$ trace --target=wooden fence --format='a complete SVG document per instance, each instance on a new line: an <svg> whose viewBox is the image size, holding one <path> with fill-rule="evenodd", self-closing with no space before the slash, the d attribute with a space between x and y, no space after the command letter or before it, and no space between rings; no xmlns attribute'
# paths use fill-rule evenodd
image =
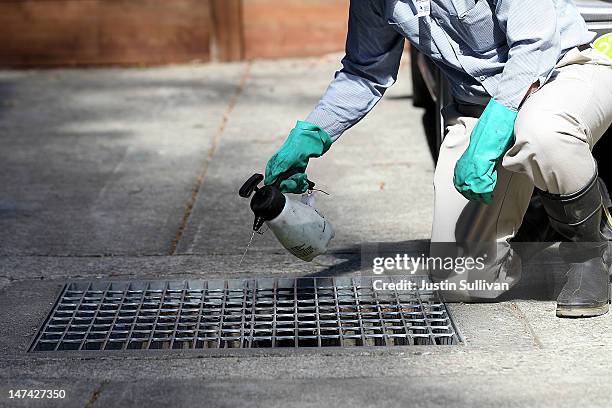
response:
<svg viewBox="0 0 612 408"><path fill-rule="evenodd" d="M320 54L343 49L349 0L77 0L0 0L0 66L143 65L150 65L199 61L232 61L246 59L288 57Z"/></svg>

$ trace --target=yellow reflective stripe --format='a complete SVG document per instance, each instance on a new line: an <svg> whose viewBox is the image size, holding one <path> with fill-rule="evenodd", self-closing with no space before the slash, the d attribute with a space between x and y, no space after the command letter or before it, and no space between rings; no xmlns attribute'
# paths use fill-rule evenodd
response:
<svg viewBox="0 0 612 408"><path fill-rule="evenodd" d="M600 37L595 40L592 44L593 48L603 53L612 59L612 33L607 33Z"/></svg>

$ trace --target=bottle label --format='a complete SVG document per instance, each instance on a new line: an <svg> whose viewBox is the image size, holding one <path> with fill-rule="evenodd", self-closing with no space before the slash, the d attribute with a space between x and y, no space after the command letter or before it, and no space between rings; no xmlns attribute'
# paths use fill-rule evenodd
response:
<svg viewBox="0 0 612 408"><path fill-rule="evenodd" d="M314 249L310 246L306 246L306 244L301 245L290 248L288 248L289 252L293 254L295 256L301 259L307 259L314 253Z"/></svg>

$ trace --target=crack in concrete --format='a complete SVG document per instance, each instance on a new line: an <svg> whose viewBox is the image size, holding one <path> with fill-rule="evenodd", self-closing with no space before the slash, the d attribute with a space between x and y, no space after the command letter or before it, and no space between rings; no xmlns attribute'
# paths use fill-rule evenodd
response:
<svg viewBox="0 0 612 408"><path fill-rule="evenodd" d="M527 317L520 308L516 302L510 302L511 308L515 311L524 327L529 333L533 340L535 346L539 349L545 348L542 343L536 334Z"/></svg>
<svg viewBox="0 0 612 408"><path fill-rule="evenodd" d="M100 396L103 390L106 386L109 383L106 381L102 381L99 386L95 388L90 397L84 406L84 408L92 408Z"/></svg>
<svg viewBox="0 0 612 408"><path fill-rule="evenodd" d="M213 139L212 144L208 152L206 159L198 176L190 198L186 204L181 223L175 237L170 244L168 255L175 255L179 244L182 238L189 221L191 214L199 195L199 193L207 175L208 169L213 157L217 150L222 136L224 132L230 116L234 109L244 89L250 75L252 63L248 61L243 74L234 94L231 99L224 113L219 127Z"/></svg>

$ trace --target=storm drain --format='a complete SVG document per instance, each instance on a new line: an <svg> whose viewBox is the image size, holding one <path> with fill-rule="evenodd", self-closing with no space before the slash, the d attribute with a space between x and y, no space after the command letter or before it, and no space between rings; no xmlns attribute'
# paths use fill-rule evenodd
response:
<svg viewBox="0 0 612 408"><path fill-rule="evenodd" d="M399 291L375 291L372 277L352 278L281 278L273 279L94 282L75 282L65 285L53 308L32 344L30 351L158 349L194 349L376 346L441 345L457 344L458 338L447 310L435 292Z"/></svg>

